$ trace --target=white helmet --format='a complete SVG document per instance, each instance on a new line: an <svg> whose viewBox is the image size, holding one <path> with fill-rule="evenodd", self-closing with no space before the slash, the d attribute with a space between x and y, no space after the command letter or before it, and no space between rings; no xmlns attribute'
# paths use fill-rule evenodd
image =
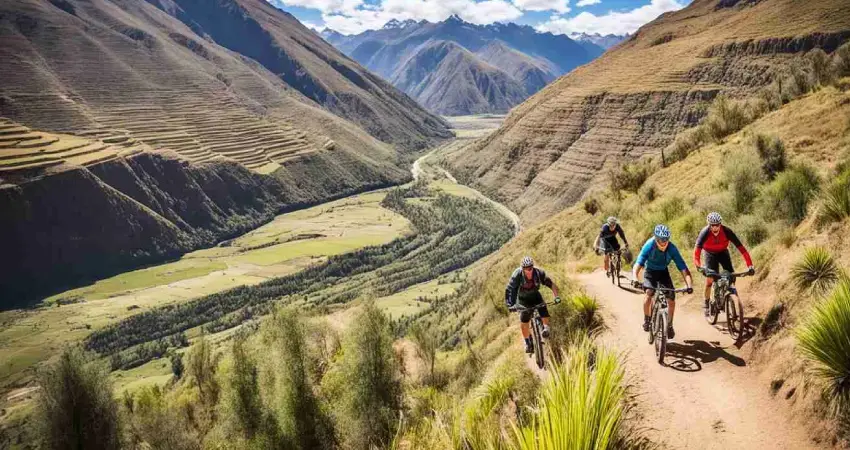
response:
<svg viewBox="0 0 850 450"><path fill-rule="evenodd" d="M612 216L611 216L607 218L607 223L612 225L618 223L618 219L616 217Z"/></svg>
<svg viewBox="0 0 850 450"><path fill-rule="evenodd" d="M522 268L533 267L534 263L532 258L530 256L526 256L522 259L521 264Z"/></svg>
<svg viewBox="0 0 850 450"><path fill-rule="evenodd" d="M720 214L717 212L712 212L708 214L707 219L708 224L714 225L719 224L722 222L722 218Z"/></svg>

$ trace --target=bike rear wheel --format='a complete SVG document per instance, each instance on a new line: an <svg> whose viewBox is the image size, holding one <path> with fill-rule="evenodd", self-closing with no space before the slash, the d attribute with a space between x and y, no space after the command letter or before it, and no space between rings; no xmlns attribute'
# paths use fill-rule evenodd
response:
<svg viewBox="0 0 850 450"><path fill-rule="evenodd" d="M541 328L541 323L540 319L535 319L533 323L533 344L536 361L537 366L541 369L543 369L545 364L543 349L542 337Z"/></svg>
<svg viewBox="0 0 850 450"><path fill-rule="evenodd" d="M667 315L663 313L658 313L656 317L654 329L656 334L655 341L655 350L657 359L659 364L663 365L666 353L667 343Z"/></svg>
<svg viewBox="0 0 850 450"><path fill-rule="evenodd" d="M726 295L726 307L727 325L730 335L737 340L739 340L743 337L744 327L744 318L742 302L738 298L737 300L731 295Z"/></svg>

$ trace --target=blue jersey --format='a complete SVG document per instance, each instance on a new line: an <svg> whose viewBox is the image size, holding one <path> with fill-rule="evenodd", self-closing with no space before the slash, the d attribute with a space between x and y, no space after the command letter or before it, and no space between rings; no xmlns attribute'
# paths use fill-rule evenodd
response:
<svg viewBox="0 0 850 450"><path fill-rule="evenodd" d="M678 270L683 271L688 268L677 247L671 241L665 251L662 251L656 246L654 237L648 240L643 246L637 258L635 265L644 267L648 270L666 270L670 262L674 261Z"/></svg>

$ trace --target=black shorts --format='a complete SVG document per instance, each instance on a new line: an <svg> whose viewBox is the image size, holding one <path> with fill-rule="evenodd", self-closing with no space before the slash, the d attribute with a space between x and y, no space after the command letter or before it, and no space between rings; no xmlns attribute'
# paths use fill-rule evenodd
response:
<svg viewBox="0 0 850 450"><path fill-rule="evenodd" d="M705 264L706 268L717 273L720 267L722 267L724 271L732 273L734 272L730 251L726 250L718 253L705 252Z"/></svg>
<svg viewBox="0 0 850 450"><path fill-rule="evenodd" d="M620 244L616 238L609 239L601 239L600 243L600 247L602 248L604 252L615 252L620 250Z"/></svg>
<svg viewBox="0 0 850 450"><path fill-rule="evenodd" d="M654 289L658 287L663 288L673 289L674 287L669 270L665 269L666 270L646 270L644 274L644 279L643 286L648 289ZM666 292L668 299L675 300L675 292Z"/></svg>
<svg viewBox="0 0 850 450"><path fill-rule="evenodd" d="M532 307L544 303L544 300L539 291L538 292L530 293L525 296L518 299L518 304L522 307ZM529 323L533 315L533 310L524 310L520 312L520 321L523 323ZM543 306L538 309L540 316L545 318L549 317L547 306Z"/></svg>

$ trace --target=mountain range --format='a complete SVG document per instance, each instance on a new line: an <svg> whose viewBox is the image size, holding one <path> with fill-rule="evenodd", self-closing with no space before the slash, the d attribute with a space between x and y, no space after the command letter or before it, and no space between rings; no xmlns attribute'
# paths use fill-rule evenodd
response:
<svg viewBox="0 0 850 450"><path fill-rule="evenodd" d="M321 36L349 56L411 96L428 110L443 115L461 115L505 112L538 91L551 81L581 65L589 62L603 53L604 48L590 41L575 41L566 36L538 32L531 27L512 24L474 25L454 15L441 22L391 20L381 30L370 30L357 35L346 36L329 29L322 31Z"/></svg>
<svg viewBox="0 0 850 450"><path fill-rule="evenodd" d="M414 100L339 52L291 16L261 0L24 0L0 3L0 115L8 122L0 128L0 243L5 255L0 262L0 299L13 299L69 282L78 283L142 264L175 256L251 229L286 209L408 180L408 163L421 150L452 136L445 121L421 108ZM52 137L55 132L76 137Z"/></svg>

